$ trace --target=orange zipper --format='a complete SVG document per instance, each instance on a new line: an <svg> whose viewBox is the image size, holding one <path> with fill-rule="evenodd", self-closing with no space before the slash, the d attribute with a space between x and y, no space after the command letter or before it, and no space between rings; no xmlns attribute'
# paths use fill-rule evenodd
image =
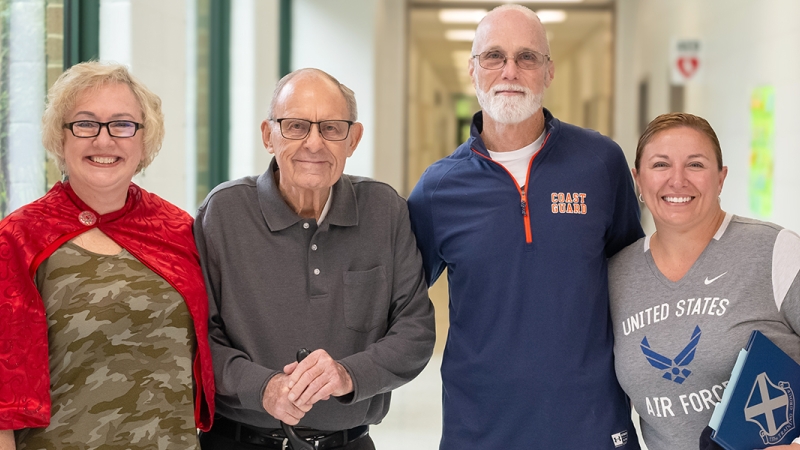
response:
<svg viewBox="0 0 800 450"><path fill-rule="evenodd" d="M520 206L525 228L526 243L528 244L532 243L532 235L529 208L526 191L522 189L517 182L516 179L505 166L493 160L489 157L479 152L473 148L471 148L472 151L481 157L501 167L511 178L519 193L521 201ZM546 143L550 135L549 133L548 133L539 149L532 157L529 162L526 178L525 189L528 188L532 165L534 160Z"/></svg>

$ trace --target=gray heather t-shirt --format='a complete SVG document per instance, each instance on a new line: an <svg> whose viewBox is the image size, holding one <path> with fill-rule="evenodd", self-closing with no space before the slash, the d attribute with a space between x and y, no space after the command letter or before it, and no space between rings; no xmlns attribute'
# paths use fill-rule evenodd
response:
<svg viewBox="0 0 800 450"><path fill-rule="evenodd" d="M641 239L620 252L610 261L609 272L611 309L615 340L614 352L617 377L640 415L644 440L650 450L666 450L697 449L700 432L707 426L715 404L721 399L739 350L745 346L752 331L759 329L796 360L800 362L800 276L800 236L773 224L733 216L729 214L712 240L684 277L675 283L669 280L657 269L649 249L649 237Z"/></svg>

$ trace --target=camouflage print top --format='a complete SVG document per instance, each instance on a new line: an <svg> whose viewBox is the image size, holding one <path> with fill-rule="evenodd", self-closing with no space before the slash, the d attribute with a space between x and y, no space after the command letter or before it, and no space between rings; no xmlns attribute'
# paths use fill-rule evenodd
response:
<svg viewBox="0 0 800 450"><path fill-rule="evenodd" d="M27 429L16 432L17 449L198 449L193 409L192 357L196 340L191 317L181 296L165 281L124 250L120 254L108 256L93 253L67 242L49 257L37 270L36 283L45 303L48 324L52 406L51 424L46 428Z"/></svg>

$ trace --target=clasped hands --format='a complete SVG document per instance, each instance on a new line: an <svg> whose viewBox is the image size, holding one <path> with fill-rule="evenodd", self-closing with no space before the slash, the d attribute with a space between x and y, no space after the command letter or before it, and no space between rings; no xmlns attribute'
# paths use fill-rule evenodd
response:
<svg viewBox="0 0 800 450"><path fill-rule="evenodd" d="M332 358L326 351L320 349L313 352L300 363L294 362L285 366L283 372L272 377L266 387L262 400L262 405L269 414L289 425L296 425L313 406L316 402L329 399L332 395L336 397L346 395L354 390L352 380L346 369Z"/></svg>

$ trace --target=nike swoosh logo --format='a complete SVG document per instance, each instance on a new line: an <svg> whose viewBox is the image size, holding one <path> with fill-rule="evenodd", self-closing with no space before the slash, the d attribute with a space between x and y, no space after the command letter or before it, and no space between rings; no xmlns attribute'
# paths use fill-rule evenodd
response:
<svg viewBox="0 0 800 450"><path fill-rule="evenodd" d="M707 276L705 280L705 285L709 285L726 274L728 273L726 272L712 279L709 279Z"/></svg>

